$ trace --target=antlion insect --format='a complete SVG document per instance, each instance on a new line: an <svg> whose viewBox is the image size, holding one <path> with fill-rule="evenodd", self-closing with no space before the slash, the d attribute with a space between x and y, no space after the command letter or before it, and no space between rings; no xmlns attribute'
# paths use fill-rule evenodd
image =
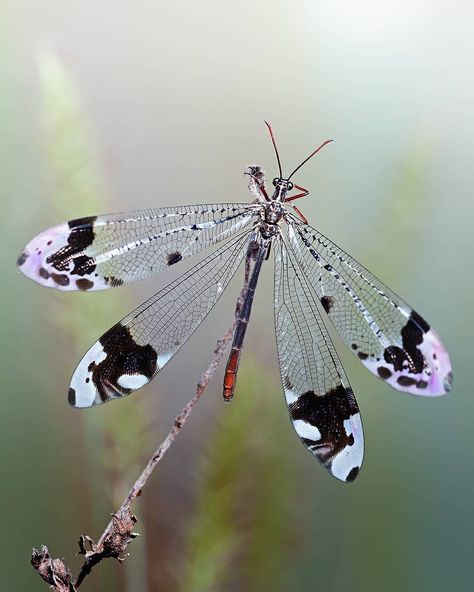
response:
<svg viewBox="0 0 474 592"><path fill-rule="evenodd" d="M452 374L449 357L437 334L423 318L356 261L311 226L292 202L310 193L291 181L293 175L331 140L324 141L287 177L283 176L279 154L271 126L267 123L278 164L279 176L273 179L273 195L267 193L265 175L260 166L250 166L247 171L253 202L180 206L81 218L50 228L33 239L19 256L18 265L23 273L38 283L61 290L100 290L135 282L218 243L225 243L194 267L168 285L107 331L87 352L75 370L69 390L68 402L75 407L87 407L123 397L144 386L163 368L210 312L245 257L249 274L237 312L233 342L224 377L224 397L228 402L233 397L241 352L261 268L273 248L275 267L275 326L281 376L290 417L296 432L309 451L339 480L354 481L363 461L363 434L358 405L322 318L329 319L355 356L369 371L396 389L422 396L439 396L451 390Z"/></svg>

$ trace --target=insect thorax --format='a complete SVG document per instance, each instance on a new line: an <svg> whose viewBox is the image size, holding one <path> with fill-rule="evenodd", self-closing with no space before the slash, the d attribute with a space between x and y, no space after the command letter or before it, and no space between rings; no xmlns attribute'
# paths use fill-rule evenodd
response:
<svg viewBox="0 0 474 592"><path fill-rule="evenodd" d="M261 213L262 220L259 226L259 230L264 238L270 238L278 234L280 227L280 223L284 215L285 210L281 202L275 201L273 200L266 204Z"/></svg>
<svg viewBox="0 0 474 592"><path fill-rule="evenodd" d="M271 224L275 224L279 223L285 212L284 208L281 202L275 200L271 200L265 207L264 212L264 222Z"/></svg>

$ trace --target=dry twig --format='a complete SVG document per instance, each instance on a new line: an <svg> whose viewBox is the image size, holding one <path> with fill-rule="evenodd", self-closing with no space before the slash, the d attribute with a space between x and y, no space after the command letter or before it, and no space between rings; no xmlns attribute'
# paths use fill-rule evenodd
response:
<svg viewBox="0 0 474 592"><path fill-rule="evenodd" d="M52 590L56 592L75 592L80 586L85 578L98 563L103 559L112 557L122 561L126 559L127 555L125 551L130 542L139 535L131 531L136 523L136 517L131 513L130 506L134 500L138 497L158 463L163 457L183 428L195 406L206 389L214 374L232 338L234 327L233 325L218 342L211 362L198 384L195 393L175 419L173 426L166 437L157 448L140 475L130 490L119 509L114 513L108 525L96 544L88 535L81 535L79 541L79 554L85 555L85 559L74 585L71 574L61 559L51 559L47 547L42 545L41 551L33 550L31 563L45 581L50 584ZM245 267L244 286L237 301L236 312L240 309L245 295L251 268L251 253L246 256Z"/></svg>
<svg viewBox="0 0 474 592"><path fill-rule="evenodd" d="M80 553L87 556L75 584L76 589L80 586L85 577L89 574L92 568L104 558L109 557L114 557L120 560L125 560L124 552L126 547L137 535L131 531L137 519L131 514L130 507L131 503L140 495L142 490L156 466L163 457L181 431L195 406L207 387L224 354L233 332L231 327L217 344L212 361L197 386L195 393L175 419L173 426L166 437L161 443L152 456L127 495L118 511L112 515L112 518L96 545L89 537L80 536ZM90 550L86 552L85 545L87 541Z"/></svg>

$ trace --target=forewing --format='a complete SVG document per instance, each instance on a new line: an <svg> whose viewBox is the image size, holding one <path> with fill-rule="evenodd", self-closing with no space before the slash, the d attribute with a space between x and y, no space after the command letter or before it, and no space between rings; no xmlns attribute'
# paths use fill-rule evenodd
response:
<svg viewBox="0 0 474 592"><path fill-rule="evenodd" d="M217 301L232 277L246 252L248 240L248 232L234 238L148 300L108 331L91 347L77 367L72 378L68 396L70 404L76 407L87 407L125 396L147 384L181 347L204 319Z"/></svg>
<svg viewBox="0 0 474 592"><path fill-rule="evenodd" d="M51 228L36 236L25 248L18 259L18 266L23 273L40 284L62 290L81 290L85 291L100 290L134 282L143 279L163 268L174 264L234 234L250 223L254 209L249 204L229 203L223 204L180 206L148 210L140 210L94 217L81 218Z"/></svg>
<svg viewBox="0 0 474 592"><path fill-rule="evenodd" d="M277 347L282 381L291 421L295 430L303 443L334 476L343 481L353 481L359 472L363 459L363 432L358 406L348 380L319 313L316 298L305 278L293 253L287 250L283 241L277 241L275 247L275 316Z"/></svg>
<svg viewBox="0 0 474 592"><path fill-rule="evenodd" d="M367 369L396 389L418 395L430 396L441 395L451 390L452 370L448 354L437 334L423 318L360 264L320 233L306 224L290 223L288 229L291 248L299 257L303 269L325 310L341 337Z"/></svg>

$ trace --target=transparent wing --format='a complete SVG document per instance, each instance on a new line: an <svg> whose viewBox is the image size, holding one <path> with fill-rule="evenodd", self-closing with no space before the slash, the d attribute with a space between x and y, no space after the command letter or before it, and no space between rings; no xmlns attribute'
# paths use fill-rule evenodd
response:
<svg viewBox="0 0 474 592"><path fill-rule="evenodd" d="M361 265L319 232L305 224L289 222L288 232L291 248L298 257L302 268L328 316L343 340L362 363L371 372L397 389L419 395L431 396L444 394L451 389L452 369L448 354L437 334L422 317Z"/></svg>
<svg viewBox="0 0 474 592"><path fill-rule="evenodd" d="M287 249L282 241L275 241L275 316L277 347L282 381L291 421L295 430L303 443L334 476L343 481L353 481L357 475L363 460L363 430L358 407L353 392L318 311L317 299L308 284L293 252Z"/></svg>
<svg viewBox="0 0 474 592"><path fill-rule="evenodd" d="M130 283L143 279L163 268L174 264L234 234L250 223L255 207L250 204L229 203L223 204L180 206L148 210L140 210L94 217L81 218L51 228L36 236L25 248L18 259L18 266L23 273L40 284L62 290L99 290Z"/></svg>
<svg viewBox="0 0 474 592"><path fill-rule="evenodd" d="M70 404L76 407L87 407L125 396L147 384L181 347L204 319L220 297L245 255L250 234L245 232L224 245L140 306L108 331L91 347L77 367L72 378L68 396Z"/></svg>

